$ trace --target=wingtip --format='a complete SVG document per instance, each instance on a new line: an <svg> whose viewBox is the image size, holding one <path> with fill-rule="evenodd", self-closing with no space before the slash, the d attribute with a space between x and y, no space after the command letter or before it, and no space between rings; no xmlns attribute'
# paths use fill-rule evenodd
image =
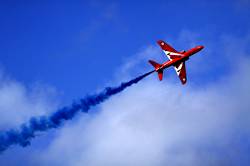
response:
<svg viewBox="0 0 250 166"><path fill-rule="evenodd" d="M181 81L182 85L185 85L187 81L188 80L184 79Z"/></svg>
<svg viewBox="0 0 250 166"><path fill-rule="evenodd" d="M164 45L165 42L163 40L159 40L156 42L160 45Z"/></svg>

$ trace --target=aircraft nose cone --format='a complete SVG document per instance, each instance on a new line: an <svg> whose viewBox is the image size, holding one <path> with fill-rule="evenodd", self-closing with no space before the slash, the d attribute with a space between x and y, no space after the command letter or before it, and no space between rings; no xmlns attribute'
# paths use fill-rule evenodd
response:
<svg viewBox="0 0 250 166"><path fill-rule="evenodd" d="M198 46L197 48L200 50L204 48L204 46Z"/></svg>

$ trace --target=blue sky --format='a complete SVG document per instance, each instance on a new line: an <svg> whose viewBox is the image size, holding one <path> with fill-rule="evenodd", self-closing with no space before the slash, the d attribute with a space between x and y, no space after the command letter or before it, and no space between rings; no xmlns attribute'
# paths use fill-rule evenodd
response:
<svg viewBox="0 0 250 166"><path fill-rule="evenodd" d="M248 0L209 1L187 0L165 1L161 0L143 2L90 0L80 2L60 1L40 2L28 1L22 2L16 1L0 2L0 69L1 73L0 104L2 119L0 125L1 129L12 127L26 121L29 117L48 113L88 93L96 92L106 86L116 85L120 82L128 80L152 69L146 60L155 59L160 62L167 60L156 43L157 39L162 39L169 43L178 50L188 49L196 45L204 45L205 49L193 57L187 63L188 86L182 87L172 68L167 70L163 82L159 83L154 74L148 80L119 95L96 109L103 112L92 117L85 116L77 117L63 128L58 131L51 131L36 138L28 148L13 147L0 157L0 164L16 165L28 154L33 153L31 157L25 158L28 165L63 165L80 165L84 163L88 165L97 165L103 163L111 165L136 163L143 165L143 156L149 156L149 165L181 164L179 156L189 165L202 165L198 158L205 159L203 165L235 164L241 162L245 165L248 161L249 152L242 141L249 142L249 135L247 112L249 105L246 100L249 96L246 92L250 89L246 86L250 81L246 77L249 70L250 14L250 4ZM164 108L178 113L170 113L156 112L158 116L154 116L154 111L148 111L145 116L143 112L150 108L158 108L153 110ZM61 163L55 159L64 151L69 156ZM79 134L79 146L72 145L72 139L78 136L79 131L87 135ZM124 161L119 157L135 150L135 156L130 156ZM190 110L191 114L184 113L186 120L179 111L183 109L178 106L182 106ZM232 146L240 154L238 158L229 150ZM121 151L114 162L110 160L117 150ZM150 128L149 123L157 123L151 126L159 127L159 131ZM199 116L197 110L205 110L206 113ZM242 123L237 123L235 117L243 118ZM12 154L16 154L15 162L10 161ZM137 147L137 143L131 140L143 139ZM154 150L155 154L145 153L148 149ZM152 129L152 133L144 133L147 128ZM105 143L97 138L104 136ZM151 138L149 142L143 140L144 137ZM119 149L120 141L125 145ZM219 125L223 126L221 130L215 127ZM154 99L155 91L159 100ZM173 128L163 128L167 124ZM160 157L160 161L155 157L157 153ZM188 137L188 140L182 140L181 137ZM136 126L131 128L127 122ZM191 124L193 129L185 128ZM75 153L75 148L79 151L80 155ZM179 136L178 131L186 134ZM219 136L212 135L213 130ZM119 134L128 136L119 138ZM234 132L240 137L232 136ZM167 129L171 132L163 134ZM199 118L205 118L203 123ZM205 138L210 136L212 141ZM224 120L216 117L225 117ZM196 99L195 103L190 98ZM238 108L240 113L235 113ZM100 157L105 153L105 158ZM169 105L175 105L172 109ZM139 131L139 135L133 133ZM155 137L149 137L153 133ZM157 145L151 142L159 142ZM220 153L229 152L224 155Z"/></svg>
<svg viewBox="0 0 250 166"><path fill-rule="evenodd" d="M250 23L247 21L249 16L249 6L245 6L243 1L215 1L212 3L209 1L198 1L149 1L142 3L140 1L132 3L124 1L84 1L80 3L64 2L35 2L27 1L22 3L17 1L1 2L0 9L1 25L0 29L1 61L1 65L11 76L27 85L39 82L53 86L64 93L68 101L73 98L80 96L91 91L111 79L114 71L119 69L119 67L127 57L132 55L149 45L156 45L156 40L161 39L175 39L183 29L187 29L214 39L221 34L233 34L237 36L244 36L248 31ZM171 43L179 49L183 49L183 45L178 45Z"/></svg>

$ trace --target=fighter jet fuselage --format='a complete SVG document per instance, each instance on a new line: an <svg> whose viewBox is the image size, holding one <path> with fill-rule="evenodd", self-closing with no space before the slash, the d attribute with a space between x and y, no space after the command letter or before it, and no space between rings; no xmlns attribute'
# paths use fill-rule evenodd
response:
<svg viewBox="0 0 250 166"><path fill-rule="evenodd" d="M161 40L160 39L157 43L161 46L162 49L169 59L170 60L163 63L164 64L159 64L151 60L149 60L149 63L153 65L155 69L155 70L158 74L159 80L162 80L163 76L163 70L171 66L174 66L175 69L177 74L179 77L183 85L184 84L185 84L187 80L186 77L185 60L186 62L189 58L191 56L200 51L205 47L203 46L197 46L187 51L183 51L179 52L163 41Z"/></svg>

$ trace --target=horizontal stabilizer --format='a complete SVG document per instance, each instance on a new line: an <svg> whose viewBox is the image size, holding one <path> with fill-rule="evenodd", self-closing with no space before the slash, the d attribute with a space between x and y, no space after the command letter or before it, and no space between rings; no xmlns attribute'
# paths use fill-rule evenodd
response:
<svg viewBox="0 0 250 166"><path fill-rule="evenodd" d="M160 81L162 80L163 76L163 70L159 70L158 73L158 77Z"/></svg>
<svg viewBox="0 0 250 166"><path fill-rule="evenodd" d="M152 60L149 60L149 63L153 66L154 66L155 69L159 68L160 66L161 68L161 64L159 64L156 62Z"/></svg>
<svg viewBox="0 0 250 166"><path fill-rule="evenodd" d="M161 69L159 69L162 65L152 60L149 60L149 62L155 69L156 72L157 70L159 80L161 81L163 77L163 70Z"/></svg>

